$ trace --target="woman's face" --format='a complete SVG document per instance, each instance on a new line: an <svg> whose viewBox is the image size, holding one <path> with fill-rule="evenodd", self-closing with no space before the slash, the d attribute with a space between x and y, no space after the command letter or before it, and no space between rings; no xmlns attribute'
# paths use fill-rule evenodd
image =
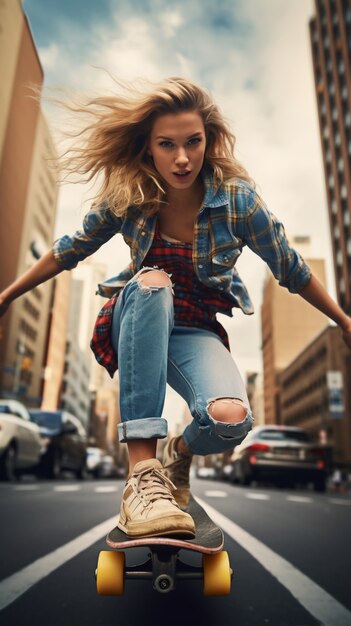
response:
<svg viewBox="0 0 351 626"><path fill-rule="evenodd" d="M164 180L167 186L177 189L189 189L194 183L203 165L206 143L204 124L199 113L195 111L180 111L182 112L160 115L154 122L150 136L148 152L152 157L155 167Z"/></svg>

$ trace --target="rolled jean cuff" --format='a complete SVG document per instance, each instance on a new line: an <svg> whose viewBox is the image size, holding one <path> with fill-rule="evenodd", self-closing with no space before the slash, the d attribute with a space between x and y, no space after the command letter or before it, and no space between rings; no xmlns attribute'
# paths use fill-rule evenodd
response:
<svg viewBox="0 0 351 626"><path fill-rule="evenodd" d="M167 437L168 427L168 423L166 419L159 417L151 417L149 418L145 418L126 421L118 424L118 437L120 443L125 443L130 440L143 439L163 438Z"/></svg>

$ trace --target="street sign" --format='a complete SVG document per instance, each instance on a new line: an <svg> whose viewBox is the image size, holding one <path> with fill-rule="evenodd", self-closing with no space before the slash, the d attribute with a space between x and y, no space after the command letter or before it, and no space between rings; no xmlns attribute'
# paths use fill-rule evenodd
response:
<svg viewBox="0 0 351 626"><path fill-rule="evenodd" d="M344 417L344 405L343 382L343 377L341 371L328 371L327 374L327 383L329 406L329 414L332 419L340 419Z"/></svg>

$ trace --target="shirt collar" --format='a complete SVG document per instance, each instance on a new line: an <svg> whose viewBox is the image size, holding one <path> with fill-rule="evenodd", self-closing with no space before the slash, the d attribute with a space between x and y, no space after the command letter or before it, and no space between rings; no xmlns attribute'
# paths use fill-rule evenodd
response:
<svg viewBox="0 0 351 626"><path fill-rule="evenodd" d="M201 174L204 182L205 192L203 204L203 208L206 207L219 207L229 203L228 193L225 187L216 181L211 166L205 165L202 170Z"/></svg>

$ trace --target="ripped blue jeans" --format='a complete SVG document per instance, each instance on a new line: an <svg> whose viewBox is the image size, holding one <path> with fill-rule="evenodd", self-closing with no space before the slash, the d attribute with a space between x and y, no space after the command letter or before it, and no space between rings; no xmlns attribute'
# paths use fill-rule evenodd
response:
<svg viewBox="0 0 351 626"><path fill-rule="evenodd" d="M119 368L121 422L118 426L119 441L124 442L134 439L163 438L167 436L167 420L162 417L167 382L188 404L193 420L185 429L183 436L185 443L193 454L204 455L223 452L232 448L243 440L252 427L253 420L244 384L232 356L215 333L201 328L176 326L174 320L172 285L159 287L144 286L140 279L143 272L154 268L143 268L126 285L118 298L113 315L112 330L112 344L118 356ZM217 421L210 415L209 408L212 402L224 398L237 399L243 401L246 411L245 419L237 423Z"/></svg>

